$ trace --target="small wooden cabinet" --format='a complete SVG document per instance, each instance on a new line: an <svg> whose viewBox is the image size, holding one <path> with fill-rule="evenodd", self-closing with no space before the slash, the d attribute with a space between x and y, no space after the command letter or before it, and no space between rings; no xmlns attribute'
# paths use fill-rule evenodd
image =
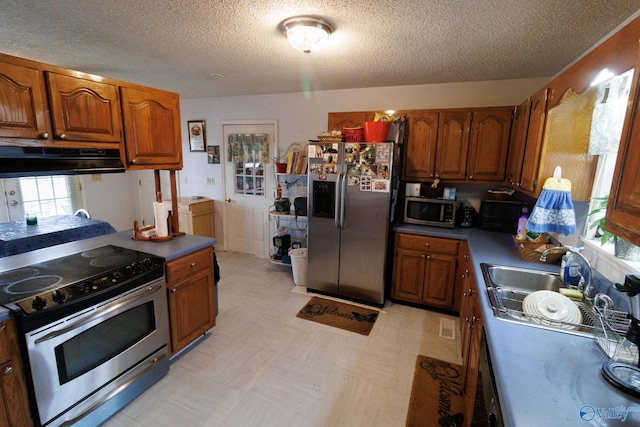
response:
<svg viewBox="0 0 640 427"><path fill-rule="evenodd" d="M531 97L531 105L526 136L520 180L520 189L530 193L534 193L539 189L538 174L540 163L540 156L542 149L542 145L547 109L548 91L546 88L541 90Z"/></svg>
<svg viewBox="0 0 640 427"><path fill-rule="evenodd" d="M208 247L171 261L166 264L166 274L169 310L170 332L170 354L172 355L184 348L190 343L210 329L215 326L215 299L213 261L213 247Z"/></svg>
<svg viewBox="0 0 640 427"><path fill-rule="evenodd" d="M478 110L473 113L468 156L468 161L466 169L466 179L470 181L496 182L504 181L514 107L505 107L507 108Z"/></svg>
<svg viewBox="0 0 640 427"><path fill-rule="evenodd" d="M2 98L3 106L0 110L0 138L48 139L50 133L47 118L47 103L41 71L37 67L33 67L7 62L0 55L0 93L4 94Z"/></svg>
<svg viewBox="0 0 640 427"><path fill-rule="evenodd" d="M524 154L531 111L531 99L529 98L515 108L507 162L506 179L512 186L516 187L520 186L521 177L524 159Z"/></svg>
<svg viewBox="0 0 640 427"><path fill-rule="evenodd" d="M398 233L395 242L395 249L392 294L394 299L446 309L454 310L455 277L457 264L459 241L455 240L432 237Z"/></svg>
<svg viewBox="0 0 640 427"><path fill-rule="evenodd" d="M0 426L23 427L33 426L33 422L30 411L25 376L22 363L14 319L8 319L0 323Z"/></svg>
<svg viewBox="0 0 640 427"><path fill-rule="evenodd" d="M635 68L629 102L632 107L628 107L620 142L614 174L605 217L605 229L626 240L636 245L640 245L640 166L640 118L640 56Z"/></svg>
<svg viewBox="0 0 640 427"><path fill-rule="evenodd" d="M121 87L122 107L126 145L125 143L126 164L129 169L182 169L182 154L179 103L179 98L178 94L147 88Z"/></svg>
<svg viewBox="0 0 640 427"><path fill-rule="evenodd" d="M469 111L444 111L439 114L438 136L437 140L435 177L444 180L464 180L466 175L467 158L469 150L469 141L472 113Z"/></svg>
<svg viewBox="0 0 640 427"><path fill-rule="evenodd" d="M467 421L466 425L471 427L472 415L474 410L476 393L479 377L479 367L480 349L482 334L482 318L478 299L476 293L476 285L470 256L466 242L463 242L460 252L460 270L459 277L462 281L462 299L460 309L461 350L465 376L465 398Z"/></svg>
<svg viewBox="0 0 640 427"><path fill-rule="evenodd" d="M179 230L184 233L214 238L214 214L213 199L205 198L196 199L188 197L180 197L178 200L178 214ZM168 208L171 210L170 201L168 201L169 205Z"/></svg>
<svg viewBox="0 0 640 427"><path fill-rule="evenodd" d="M87 76L81 78L77 76L51 72L46 72L50 99L53 134L55 140L92 142L116 144L117 149L122 139L122 125L119 99L117 86L96 80Z"/></svg>
<svg viewBox="0 0 640 427"><path fill-rule="evenodd" d="M439 113L432 111L416 112L409 114L409 133L405 151L403 172L406 178L411 179L426 180L435 178L435 164L438 135Z"/></svg>
<svg viewBox="0 0 640 427"><path fill-rule="evenodd" d="M375 116L375 112L337 112L337 113L328 113L328 130L338 130L342 131L343 128L348 127L358 127L363 126L363 121L373 121Z"/></svg>

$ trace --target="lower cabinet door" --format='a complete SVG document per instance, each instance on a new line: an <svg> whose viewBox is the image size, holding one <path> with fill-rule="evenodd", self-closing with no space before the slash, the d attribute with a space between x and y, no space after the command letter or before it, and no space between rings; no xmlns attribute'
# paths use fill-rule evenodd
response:
<svg viewBox="0 0 640 427"><path fill-rule="evenodd" d="M426 257L424 253L419 251L397 248L394 269L393 292L393 297L399 299L418 303L422 301L425 272L425 263Z"/></svg>
<svg viewBox="0 0 640 427"><path fill-rule="evenodd" d="M170 316L171 348L171 354L176 353L215 325L215 296L212 272L209 268L197 272L187 279L176 284L168 287L168 296Z"/></svg>
<svg viewBox="0 0 640 427"><path fill-rule="evenodd" d="M446 255L436 253L432 253L427 256L426 262L427 276L423 295L423 299L426 304L447 308L451 308L453 304L453 293L455 288L454 284L457 261L457 256Z"/></svg>

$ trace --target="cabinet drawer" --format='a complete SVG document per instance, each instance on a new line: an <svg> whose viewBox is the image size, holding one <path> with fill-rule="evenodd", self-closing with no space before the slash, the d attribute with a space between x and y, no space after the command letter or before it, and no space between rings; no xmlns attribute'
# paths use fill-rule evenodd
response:
<svg viewBox="0 0 640 427"><path fill-rule="evenodd" d="M411 249L456 255L458 251L459 241L452 239L447 239L434 237L405 234L401 233L397 235L397 246L407 249Z"/></svg>
<svg viewBox="0 0 640 427"><path fill-rule="evenodd" d="M185 256L171 262L167 263L166 268L167 281L168 283L182 279L194 273L203 269L211 268L213 255L212 254L212 249L210 247Z"/></svg>

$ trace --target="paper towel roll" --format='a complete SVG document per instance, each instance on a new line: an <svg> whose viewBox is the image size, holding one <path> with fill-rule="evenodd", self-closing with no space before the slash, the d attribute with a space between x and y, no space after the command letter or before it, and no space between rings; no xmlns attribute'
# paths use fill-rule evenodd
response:
<svg viewBox="0 0 640 427"><path fill-rule="evenodd" d="M166 206L161 202L154 202L154 215L156 230L156 237L164 237L168 236L168 226L167 222L168 212Z"/></svg>

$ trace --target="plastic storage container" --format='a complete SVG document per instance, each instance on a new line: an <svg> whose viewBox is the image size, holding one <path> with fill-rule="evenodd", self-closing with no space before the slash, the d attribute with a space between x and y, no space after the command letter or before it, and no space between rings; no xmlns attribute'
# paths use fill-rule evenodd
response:
<svg viewBox="0 0 640 427"><path fill-rule="evenodd" d="M300 286L306 286L307 268L307 248L300 248L289 251L289 255L291 259L293 278L294 284Z"/></svg>

